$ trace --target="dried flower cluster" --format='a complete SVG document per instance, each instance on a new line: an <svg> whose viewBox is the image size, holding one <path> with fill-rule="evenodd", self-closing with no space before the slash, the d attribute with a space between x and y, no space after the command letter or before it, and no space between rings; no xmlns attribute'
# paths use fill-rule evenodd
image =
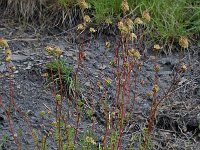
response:
<svg viewBox="0 0 200 150"><path fill-rule="evenodd" d="M78 3L79 7L83 10L87 9L88 7L88 5L85 0L79 0Z"/></svg>
<svg viewBox="0 0 200 150"><path fill-rule="evenodd" d="M188 48L189 45L188 38L183 36L181 37L180 37L179 41L179 45L183 48Z"/></svg>
<svg viewBox="0 0 200 150"><path fill-rule="evenodd" d="M141 55L139 51L134 49L130 49L128 52L129 57L130 56L133 56L136 60L140 59Z"/></svg>
<svg viewBox="0 0 200 150"><path fill-rule="evenodd" d="M9 48L9 46L7 42L8 41L3 38L0 38L0 47L5 48Z"/></svg>
<svg viewBox="0 0 200 150"><path fill-rule="evenodd" d="M151 18L149 13L148 10L145 10L142 15L143 20L146 22L150 22Z"/></svg>
<svg viewBox="0 0 200 150"><path fill-rule="evenodd" d="M123 0L121 4L121 8L124 14L128 11L129 11L129 6L127 0Z"/></svg>
<svg viewBox="0 0 200 150"><path fill-rule="evenodd" d="M96 143L92 137L87 136L86 138L86 142L92 144L92 145L96 145Z"/></svg>
<svg viewBox="0 0 200 150"><path fill-rule="evenodd" d="M159 91L159 87L156 83L155 86L154 84L152 90L155 94L156 93Z"/></svg>
<svg viewBox="0 0 200 150"><path fill-rule="evenodd" d="M127 18L125 19L124 19L119 22L118 23L118 29L120 30L121 34L130 38L131 39L135 38L136 36L133 32L132 34L133 26L133 21L131 19Z"/></svg>
<svg viewBox="0 0 200 150"><path fill-rule="evenodd" d="M5 56L5 60L6 62L10 62L11 61L11 57L12 53L10 49L6 39L2 38L0 38L0 48L1 48L5 49L5 53L4 51Z"/></svg>
<svg viewBox="0 0 200 150"><path fill-rule="evenodd" d="M61 47L55 46L53 47L46 47L45 50L48 54L53 56L60 57L62 53L61 49L59 48Z"/></svg>
<svg viewBox="0 0 200 150"><path fill-rule="evenodd" d="M78 24L77 29L78 31L82 31L86 28L87 24L91 22L91 20L90 16L86 15L83 17L83 23L82 24ZM93 33L97 31L93 28L90 28L90 32Z"/></svg>

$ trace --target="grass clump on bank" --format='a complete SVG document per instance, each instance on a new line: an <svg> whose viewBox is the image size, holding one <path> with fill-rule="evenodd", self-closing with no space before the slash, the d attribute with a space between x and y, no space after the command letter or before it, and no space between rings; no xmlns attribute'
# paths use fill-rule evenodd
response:
<svg viewBox="0 0 200 150"><path fill-rule="evenodd" d="M198 34L200 31L200 22L198 18L200 18L200 6L197 0L188 1L190 0L176 0L178 1L170 0L137 0L133 1L131 0L127 0L128 4L130 8L130 12L126 15L131 15L135 17L141 16L143 11L148 10L152 18L151 25L149 25L149 29L152 29L157 32L158 37L162 39L169 40L183 36L189 36L193 34ZM39 0L35 1L29 0L25 1L21 0L0 0L0 5L4 8L5 12L11 12L20 18L29 21L38 22L39 19L40 24L44 24L52 26L61 26L65 27L70 28L77 24L81 19L82 15L78 6L78 0ZM122 13L121 8L121 4L122 0L87 0L88 5L89 15L94 17L95 22L99 25L103 23L110 24L115 20L121 17ZM148 31L151 35L152 30Z"/></svg>

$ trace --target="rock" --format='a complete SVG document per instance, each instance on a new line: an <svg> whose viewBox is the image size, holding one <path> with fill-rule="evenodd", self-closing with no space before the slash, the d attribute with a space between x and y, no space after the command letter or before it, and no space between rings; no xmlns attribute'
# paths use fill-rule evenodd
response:
<svg viewBox="0 0 200 150"><path fill-rule="evenodd" d="M19 72L17 69L15 72L14 70L14 74L18 74Z"/></svg>
<svg viewBox="0 0 200 150"><path fill-rule="evenodd" d="M29 62L27 67L24 69L29 70L32 68L33 64L30 62Z"/></svg>
<svg viewBox="0 0 200 150"><path fill-rule="evenodd" d="M74 52L70 51L66 51L65 54L66 56L71 57L75 56L76 54Z"/></svg>
<svg viewBox="0 0 200 150"><path fill-rule="evenodd" d="M26 115L33 115L34 113L30 110L29 109L26 113L28 114Z"/></svg>
<svg viewBox="0 0 200 150"><path fill-rule="evenodd" d="M157 74L160 75L168 75L172 74L172 71L161 71Z"/></svg>
<svg viewBox="0 0 200 150"><path fill-rule="evenodd" d="M0 72L2 73L6 71L6 67L5 64L1 64L0 67Z"/></svg>
<svg viewBox="0 0 200 150"><path fill-rule="evenodd" d="M173 57L165 57L167 58L162 58L157 62L164 65L176 65L174 64L178 63L178 59L177 59Z"/></svg>
<svg viewBox="0 0 200 150"><path fill-rule="evenodd" d="M84 85L88 87L91 87L91 85L89 81L84 84Z"/></svg>
<svg viewBox="0 0 200 150"><path fill-rule="evenodd" d="M30 56L26 56L18 54L16 55L14 54L10 57L12 57L12 61L26 61L29 57Z"/></svg>
<svg viewBox="0 0 200 150"><path fill-rule="evenodd" d="M102 70L106 69L107 67L107 66L103 64L99 64L95 63L94 65L97 69Z"/></svg>

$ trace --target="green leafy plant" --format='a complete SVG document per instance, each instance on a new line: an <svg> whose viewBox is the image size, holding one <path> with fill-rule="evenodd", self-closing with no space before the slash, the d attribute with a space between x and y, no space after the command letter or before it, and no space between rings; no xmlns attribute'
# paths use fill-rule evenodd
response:
<svg viewBox="0 0 200 150"><path fill-rule="evenodd" d="M59 76L58 69L58 65L59 65L61 73L61 78L63 79L61 79L66 90L66 93L68 96L72 94L74 89L73 70L73 68L72 67L68 67L66 66L66 62L64 60L61 59L55 60L46 64L47 70L50 74L52 70L52 72L54 77L54 81L52 81L51 75L48 79L47 82L48 84L52 83L52 82L56 83L60 81ZM61 83L56 84L58 85Z"/></svg>
<svg viewBox="0 0 200 150"><path fill-rule="evenodd" d="M5 133L4 135L3 133L2 138L0 145L0 149L3 149L3 145L5 144L8 139L8 137Z"/></svg>
<svg viewBox="0 0 200 150"><path fill-rule="evenodd" d="M95 140L95 134L92 130L88 130L83 134L81 135L80 142L79 142L81 146L81 150L97 150L98 148L97 149L97 144Z"/></svg>

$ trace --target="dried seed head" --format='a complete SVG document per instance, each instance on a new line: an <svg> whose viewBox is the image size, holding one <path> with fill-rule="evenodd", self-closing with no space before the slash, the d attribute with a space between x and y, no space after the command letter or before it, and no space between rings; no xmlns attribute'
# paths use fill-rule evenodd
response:
<svg viewBox="0 0 200 150"><path fill-rule="evenodd" d="M145 83L143 79L141 79L140 83L143 87L144 83Z"/></svg>
<svg viewBox="0 0 200 150"><path fill-rule="evenodd" d="M105 78L104 81L106 85L107 86L111 84L111 79L109 78Z"/></svg>
<svg viewBox="0 0 200 150"><path fill-rule="evenodd" d="M61 102L61 95L59 94L58 93L55 97L56 102Z"/></svg>
<svg viewBox="0 0 200 150"><path fill-rule="evenodd" d="M12 53L10 49L6 49L5 52L5 56L8 56L12 54Z"/></svg>
<svg viewBox="0 0 200 150"><path fill-rule="evenodd" d="M142 15L142 18L147 22L149 22L151 19L149 12L146 10L145 10Z"/></svg>
<svg viewBox="0 0 200 150"><path fill-rule="evenodd" d="M55 127L57 126L57 122L55 120L53 123L52 121L52 126Z"/></svg>
<svg viewBox="0 0 200 150"><path fill-rule="evenodd" d="M48 47L45 48L45 51L50 55L52 55L54 50L54 48L48 46Z"/></svg>
<svg viewBox="0 0 200 150"><path fill-rule="evenodd" d="M128 63L124 63L123 66L123 67L127 69L129 66L129 64Z"/></svg>
<svg viewBox="0 0 200 150"><path fill-rule="evenodd" d="M133 27L133 21L131 19L127 18L125 22L126 22L127 28L128 26L129 31L132 31Z"/></svg>
<svg viewBox="0 0 200 150"><path fill-rule="evenodd" d="M159 87L156 83L155 86L154 84L152 90L155 94L156 93L159 91Z"/></svg>
<svg viewBox="0 0 200 150"><path fill-rule="evenodd" d="M56 56L59 57L60 57L60 56L62 53L61 49L59 48L61 47L55 47L54 51Z"/></svg>
<svg viewBox="0 0 200 150"><path fill-rule="evenodd" d="M106 41L108 42L105 42L105 47L106 49L110 48L111 45L110 42Z"/></svg>
<svg viewBox="0 0 200 150"><path fill-rule="evenodd" d="M8 41L3 38L0 38L0 47L7 48L9 47L8 43L6 42Z"/></svg>
<svg viewBox="0 0 200 150"><path fill-rule="evenodd" d="M132 41L135 41L133 40L138 38L137 37L135 33L130 33L130 35L129 39Z"/></svg>
<svg viewBox="0 0 200 150"><path fill-rule="evenodd" d="M129 33L129 29L128 26L123 26L121 30L121 34L123 35L127 35Z"/></svg>
<svg viewBox="0 0 200 150"><path fill-rule="evenodd" d="M5 59L6 62L10 62L11 60L11 56L7 56Z"/></svg>
<svg viewBox="0 0 200 150"><path fill-rule="evenodd" d="M121 4L121 8L124 14L125 13L128 11L129 11L129 6L127 0L123 0Z"/></svg>
<svg viewBox="0 0 200 150"><path fill-rule="evenodd" d="M113 60L111 60L109 64L112 66L115 66L115 61Z"/></svg>
<svg viewBox="0 0 200 150"><path fill-rule="evenodd" d="M160 70L160 66L161 65L157 64L154 66L154 70L157 72L161 71Z"/></svg>
<svg viewBox="0 0 200 150"><path fill-rule="evenodd" d="M97 87L100 88L101 86L101 82L99 81L97 81Z"/></svg>
<svg viewBox="0 0 200 150"><path fill-rule="evenodd" d="M118 23L118 29L121 30L123 29L124 25L125 24L121 21L119 22Z"/></svg>
<svg viewBox="0 0 200 150"><path fill-rule="evenodd" d="M179 45L183 48L188 48L189 44L188 42L188 38L183 36L181 37L180 37L179 41Z"/></svg>
<svg viewBox="0 0 200 150"><path fill-rule="evenodd" d="M154 46L154 50L159 51L161 48L159 44L155 44Z"/></svg>
<svg viewBox="0 0 200 150"><path fill-rule="evenodd" d="M46 111L40 111L39 115L40 115L41 118L44 118L46 113L44 112Z"/></svg>
<svg viewBox="0 0 200 150"><path fill-rule="evenodd" d="M181 66L181 69L184 73L187 69L187 66L184 62Z"/></svg>
<svg viewBox="0 0 200 150"><path fill-rule="evenodd" d="M131 49L128 51L129 55L134 55L134 53L138 50L136 50L132 48L133 49Z"/></svg>
<svg viewBox="0 0 200 150"><path fill-rule="evenodd" d="M148 92L147 91L146 96L150 97L154 94L152 92Z"/></svg>
<svg viewBox="0 0 200 150"><path fill-rule="evenodd" d="M141 18L137 17L134 21L134 24L141 25L139 24L143 24L143 20L142 22Z"/></svg>
<svg viewBox="0 0 200 150"><path fill-rule="evenodd" d="M84 18L84 22L87 23L91 22L91 18L87 15L85 15Z"/></svg>
<svg viewBox="0 0 200 150"><path fill-rule="evenodd" d="M79 0L78 5L79 3L79 7L83 10L87 9L88 8L88 4L84 1L86 0Z"/></svg>
<svg viewBox="0 0 200 150"><path fill-rule="evenodd" d="M139 62L138 65L139 70L141 71L143 64L143 62Z"/></svg>
<svg viewBox="0 0 200 150"><path fill-rule="evenodd" d="M139 51L135 51L133 54L134 58L136 59L140 59L141 55L140 55Z"/></svg>
<svg viewBox="0 0 200 150"><path fill-rule="evenodd" d="M93 28L91 28L89 29L91 33L95 33L97 31Z"/></svg>
<svg viewBox="0 0 200 150"><path fill-rule="evenodd" d="M52 111L48 111L48 115L52 115Z"/></svg>
<svg viewBox="0 0 200 150"><path fill-rule="evenodd" d="M47 72L42 74L40 75L45 78L49 76L49 75Z"/></svg>
<svg viewBox="0 0 200 150"><path fill-rule="evenodd" d="M15 72L16 68L15 66L11 66L10 68L13 72L14 70Z"/></svg>
<svg viewBox="0 0 200 150"><path fill-rule="evenodd" d="M78 24L77 29L78 30L82 31L83 29L84 31L84 25L82 24Z"/></svg>
<svg viewBox="0 0 200 150"><path fill-rule="evenodd" d="M96 145L96 143L92 137L86 136L86 142L92 144L92 145Z"/></svg>

